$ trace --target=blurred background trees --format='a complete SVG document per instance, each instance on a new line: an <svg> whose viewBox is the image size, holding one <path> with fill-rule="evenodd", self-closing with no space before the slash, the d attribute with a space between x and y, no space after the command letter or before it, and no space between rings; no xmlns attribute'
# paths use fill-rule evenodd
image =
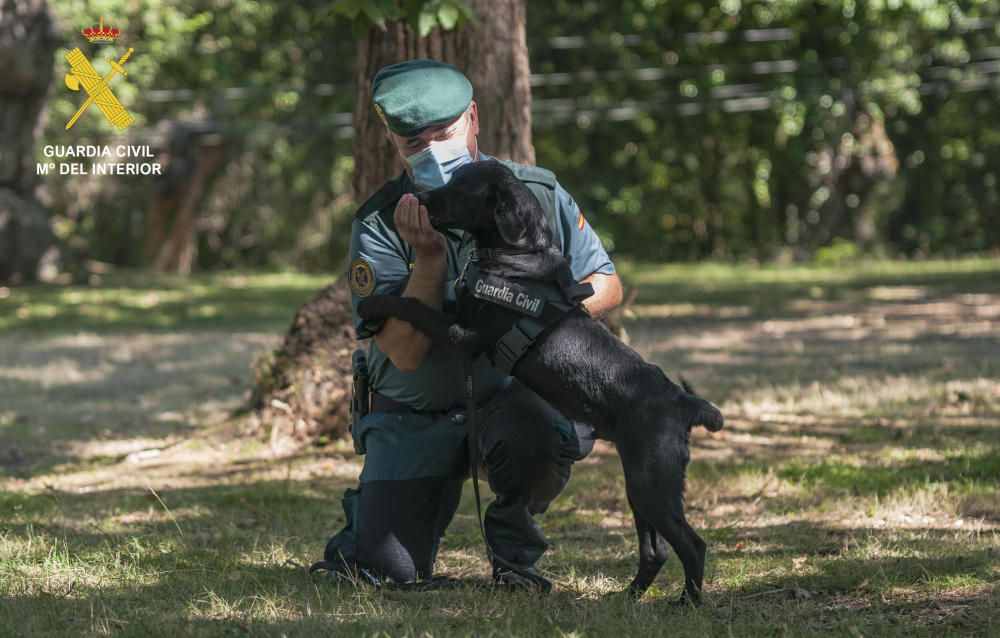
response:
<svg viewBox="0 0 1000 638"><path fill-rule="evenodd" d="M0 86L0 281L17 281L36 278L44 270L57 268L58 252L53 250L54 241L45 209L35 193L38 179L34 171L34 142L40 127L47 90L52 81L52 51L55 45L55 35L51 16L45 0L0 0L0 67L3 71Z"/></svg>
<svg viewBox="0 0 1000 638"><path fill-rule="evenodd" d="M731 260L840 259L864 252L917 256L994 251L1000 246L1000 108L1000 0L753 1L628 0L618 3L558 1L528 4L525 41L530 64L530 97L496 95L474 58L498 73L509 66L474 49L442 49L473 78L486 125L497 121L493 109L530 107L532 130L521 132L507 123L483 149L501 155L517 153L555 171L614 254L645 260ZM265 0L138 0L127 4L102 0L51 0L59 36L53 78L64 74L63 49L82 45L91 58L107 58L123 46L135 46L128 79L114 89L136 118L126 141L152 144L176 181L134 177L46 176L42 192L56 236L75 253L106 263L181 270L225 268L340 270L359 191L370 191L369 170L355 171L354 132L374 119L354 87L358 40L392 36L370 23L415 10L417 32L458 25L440 41L477 46L460 24L478 2L281 2ZM48 87L50 118L36 144L113 143L122 139L99 118L81 118L70 135L62 129L79 102L59 81ZM122 31L120 43L103 51L84 42L78 31L102 17ZM164 202L181 188L188 202ZM181 243L164 252L169 237ZM0 29L12 28L8 12Z"/></svg>

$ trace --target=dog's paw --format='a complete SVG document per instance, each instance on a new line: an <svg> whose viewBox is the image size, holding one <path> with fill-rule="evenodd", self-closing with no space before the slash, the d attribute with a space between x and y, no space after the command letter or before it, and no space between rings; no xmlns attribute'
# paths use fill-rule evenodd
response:
<svg viewBox="0 0 1000 638"><path fill-rule="evenodd" d="M671 606L675 608L695 608L700 606L702 601L701 594L697 590L693 591L683 591L680 597L670 603Z"/></svg>

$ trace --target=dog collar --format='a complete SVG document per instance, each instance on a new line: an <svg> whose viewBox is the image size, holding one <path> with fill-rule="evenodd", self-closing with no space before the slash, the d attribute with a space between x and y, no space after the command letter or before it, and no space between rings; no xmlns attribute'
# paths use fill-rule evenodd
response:
<svg viewBox="0 0 1000 638"><path fill-rule="evenodd" d="M474 248L469 253L469 261L477 261L485 259L491 259L502 256L529 254L527 253L537 252L533 249L528 249L506 248L503 247L499 248Z"/></svg>

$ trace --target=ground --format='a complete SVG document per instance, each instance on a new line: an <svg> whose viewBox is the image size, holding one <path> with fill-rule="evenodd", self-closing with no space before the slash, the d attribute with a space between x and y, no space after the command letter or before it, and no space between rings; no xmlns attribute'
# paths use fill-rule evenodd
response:
<svg viewBox="0 0 1000 638"><path fill-rule="evenodd" d="M672 556L644 602L633 604L616 595L634 575L636 546L615 451L605 446L576 466L569 485L541 521L553 545L540 564L556 588L548 597L466 588L449 592L402 593L336 586L304 572L344 521L338 498L355 480L362 464L345 441L275 458L265 433L248 434L235 412L247 395L250 362L276 345L299 303L329 282L326 277L289 275L216 275L184 280L114 272L89 285L0 289L0 635L544 635L908 635L996 635L1000 626L1000 266L996 259L908 263L876 262L839 267L628 266L624 271L637 296L626 325L635 348L672 376L682 372L728 419L718 435L695 430L687 494L689 518L709 544L704 604L699 610L669 606L680 590L681 570ZM444 543L438 570L474 580L488 575L469 493Z"/></svg>

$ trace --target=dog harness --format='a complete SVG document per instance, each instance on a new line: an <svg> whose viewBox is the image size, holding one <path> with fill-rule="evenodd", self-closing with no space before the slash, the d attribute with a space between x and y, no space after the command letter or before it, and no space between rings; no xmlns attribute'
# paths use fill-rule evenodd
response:
<svg viewBox="0 0 1000 638"><path fill-rule="evenodd" d="M543 281L521 277L503 278L480 271L475 263L481 259L509 255L524 254L529 251L500 248L474 249L470 252L469 259L455 284L457 292L463 288L465 293L482 300L496 304L522 315L494 345L491 360L494 366L510 374L514 366L541 334L574 308L582 306L582 300L595 294L590 283L573 283L565 285L555 281ZM567 271L567 280L573 280Z"/></svg>

